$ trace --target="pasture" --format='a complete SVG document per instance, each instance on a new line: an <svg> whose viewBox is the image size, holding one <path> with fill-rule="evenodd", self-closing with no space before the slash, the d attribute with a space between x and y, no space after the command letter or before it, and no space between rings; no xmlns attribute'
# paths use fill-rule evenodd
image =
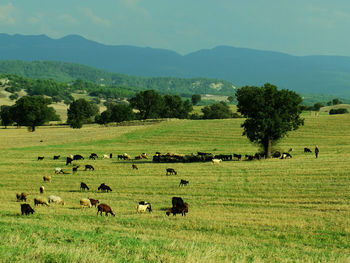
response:
<svg viewBox="0 0 350 263"><path fill-rule="evenodd" d="M0 237L0 261L7 262L350 262L350 114L336 115L305 116L305 125L281 141L278 146L283 152L292 147L292 160L273 159L257 161L229 161L214 165L210 163L186 163L158 164L150 162L154 152L187 154L198 151L227 154L254 154L259 149L242 136L241 119L223 120L171 120L150 125L107 127L93 125L77 130L66 127L39 127L34 134L23 128L0 129ZM117 216L96 216L97 208L80 208L79 199L91 197L109 205ZM172 196L181 196L189 205L189 213L185 216L165 216L166 209L170 208ZM40 185L45 185L45 193L41 196L57 195L63 198L66 204L34 207L33 200L39 193ZM20 202L16 202L16 193L28 192L28 202L35 210L34 215L20 216ZM65 166L65 157L71 154L82 154L86 160L74 161L81 166L76 174L72 174L72 166ZM133 157L144 152L148 154L149 160L126 161L117 159L117 154L127 153ZM136 214L136 206L141 199L152 203L152 213ZM89 153L106 154L113 153L113 159L88 160ZM316 144L320 150L319 158L315 159L314 154L303 153L303 148L308 147L313 150ZM108 193L98 192L97 187L102 183L109 185L113 191ZM179 173L169 176L165 176L167 167L173 168ZM80 190L80 182L84 182L90 187L90 191L84 192ZM54 174L55 167L60 167L71 174ZM84 164L92 164L96 171L83 171ZM189 180L188 186L179 187L180 179ZM51 175L51 182L43 182L43 175ZM53 155L61 155L60 160L53 160ZM133 163L138 165L138 170L132 169ZM43 160L38 161L37 156L45 156Z"/></svg>

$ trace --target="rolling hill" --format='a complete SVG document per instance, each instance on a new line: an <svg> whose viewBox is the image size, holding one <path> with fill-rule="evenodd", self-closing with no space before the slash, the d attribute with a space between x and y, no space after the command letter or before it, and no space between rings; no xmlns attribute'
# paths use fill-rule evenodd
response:
<svg viewBox="0 0 350 263"><path fill-rule="evenodd" d="M284 53L220 46L206 50L200 50L186 55L182 55L170 50L137 47L133 46L116 46L106 45L89 40L77 35L71 35L58 39L52 39L44 35L32 36L0 34L0 60L20 60L27 61L44 60L77 63L109 71L138 76L156 77L167 76L189 78L201 77L206 78L223 79L231 82L238 86L249 85L261 85L267 82L273 83L281 88L287 88L300 93L316 93L330 94L338 96L350 96L350 58L335 56L292 56Z"/></svg>

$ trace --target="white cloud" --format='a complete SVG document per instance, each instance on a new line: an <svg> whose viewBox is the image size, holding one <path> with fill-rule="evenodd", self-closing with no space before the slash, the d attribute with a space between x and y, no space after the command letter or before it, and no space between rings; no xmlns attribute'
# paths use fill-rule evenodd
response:
<svg viewBox="0 0 350 263"><path fill-rule="evenodd" d="M111 24L112 23L108 20L100 17L93 13L93 11L89 8L80 8L81 12L95 24L100 25L106 26L110 26Z"/></svg>
<svg viewBox="0 0 350 263"><path fill-rule="evenodd" d="M9 3L6 5L1 5L0 8L0 23L2 23L10 25L14 25L16 21L15 20L14 16L15 8L12 4L13 3Z"/></svg>
<svg viewBox="0 0 350 263"><path fill-rule="evenodd" d="M77 19L72 16L68 14L63 14L59 16L58 15L58 20L64 23L74 25L78 24L78 23Z"/></svg>

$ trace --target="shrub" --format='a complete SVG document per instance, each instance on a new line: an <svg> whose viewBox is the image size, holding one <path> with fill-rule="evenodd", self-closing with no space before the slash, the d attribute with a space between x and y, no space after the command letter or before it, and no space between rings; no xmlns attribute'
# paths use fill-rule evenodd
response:
<svg viewBox="0 0 350 263"><path fill-rule="evenodd" d="M331 109L329 112L330 115L338 114L342 114L349 113L347 109L343 108L339 108L337 109Z"/></svg>

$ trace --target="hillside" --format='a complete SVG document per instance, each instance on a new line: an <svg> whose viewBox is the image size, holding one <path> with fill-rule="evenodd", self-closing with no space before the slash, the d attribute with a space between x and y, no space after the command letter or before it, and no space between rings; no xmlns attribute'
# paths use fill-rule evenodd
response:
<svg viewBox="0 0 350 263"><path fill-rule="evenodd" d="M190 79L174 77L143 77L131 76L123 74L110 72L94 68L88 66L71 63L48 61L35 61L31 62L17 61L0 61L0 74L12 74L34 79L52 79L61 82L70 82L79 79L98 84L102 87L109 86L126 87L134 91L153 89L162 93L167 93L178 94L188 96L195 94L234 95L235 88L231 82L217 79L199 78L190 78Z"/></svg>
<svg viewBox="0 0 350 263"><path fill-rule="evenodd" d="M286 88L301 93L331 94L335 96L350 96L350 58L335 56L309 56L299 57L277 52L265 51L221 46L206 50L201 50L185 55L181 55L173 51L169 50L128 46L114 46L97 43L76 35L71 35L58 39L52 39L44 35L31 36L0 34L0 60L21 60L28 61L43 60L78 63L109 71L138 76L167 76L191 78L201 77L227 80L238 86L249 85L256 85L260 86L267 82L273 83L281 88Z"/></svg>

